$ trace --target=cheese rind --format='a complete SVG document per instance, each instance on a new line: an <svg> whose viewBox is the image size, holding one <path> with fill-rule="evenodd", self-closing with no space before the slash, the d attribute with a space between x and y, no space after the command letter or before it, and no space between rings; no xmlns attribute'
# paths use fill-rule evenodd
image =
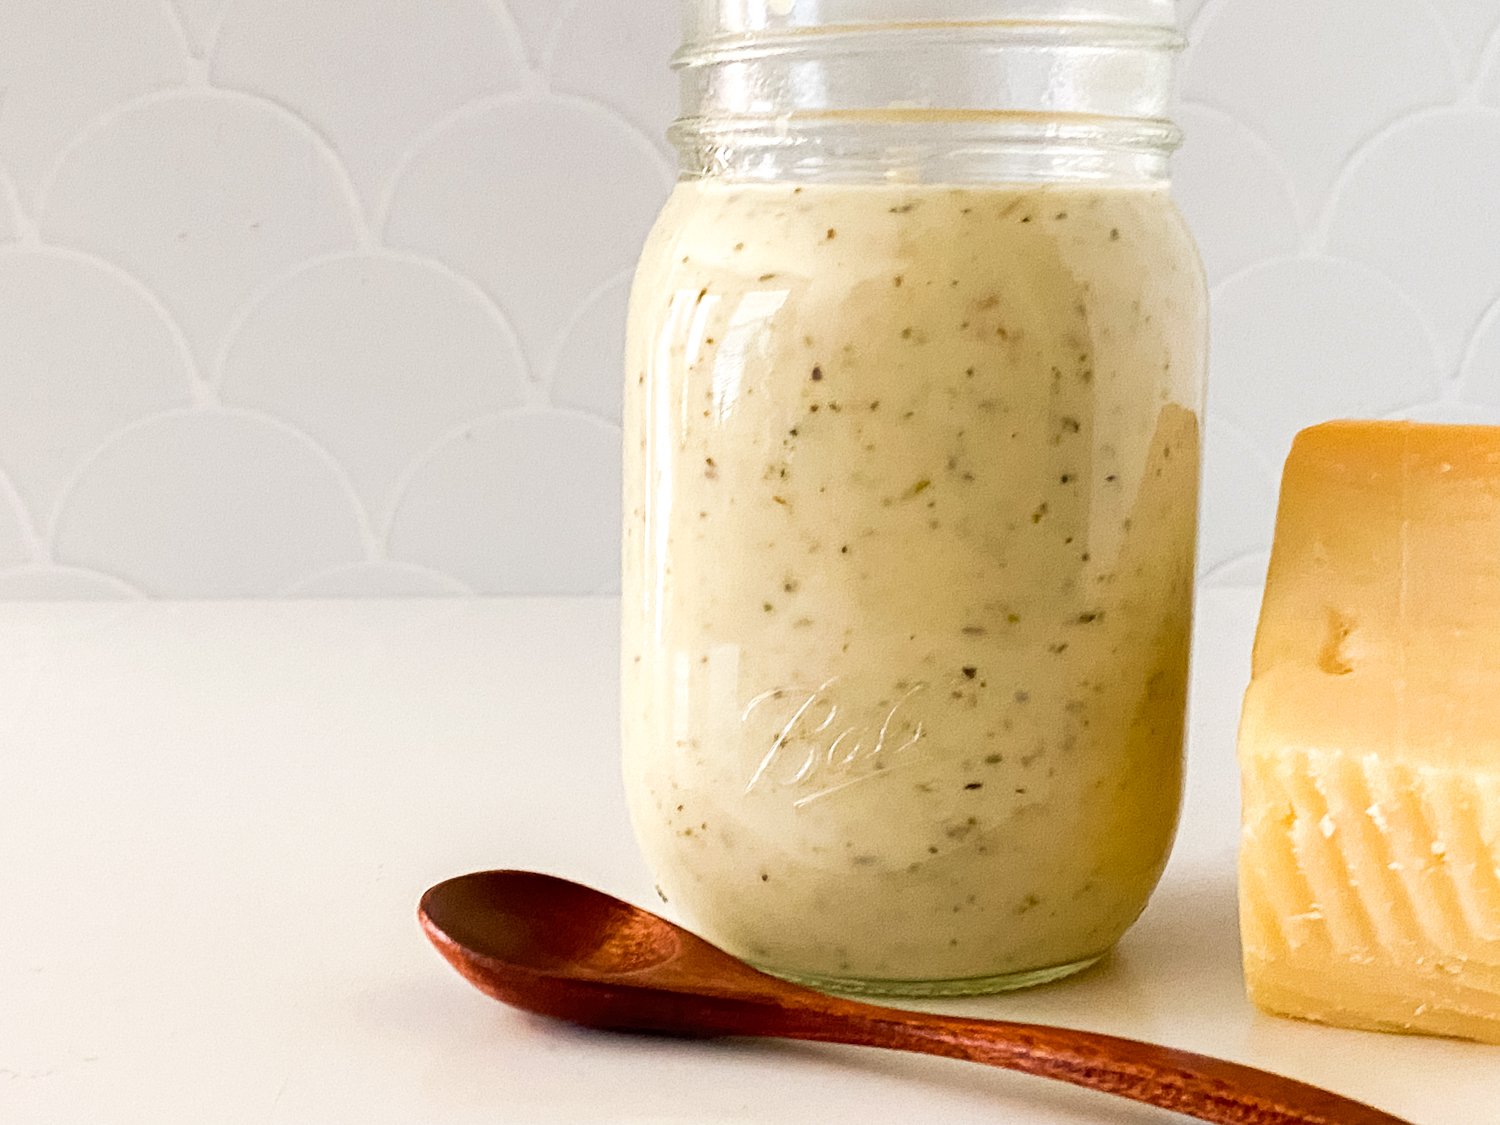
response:
<svg viewBox="0 0 1500 1125"><path fill-rule="evenodd" d="M1272 1012L1352 1027L1437 1034L1500 1042L1500 428L1333 422L1300 434L1287 464L1271 565L1239 736L1244 799L1239 896L1246 979L1252 1001Z"/></svg>

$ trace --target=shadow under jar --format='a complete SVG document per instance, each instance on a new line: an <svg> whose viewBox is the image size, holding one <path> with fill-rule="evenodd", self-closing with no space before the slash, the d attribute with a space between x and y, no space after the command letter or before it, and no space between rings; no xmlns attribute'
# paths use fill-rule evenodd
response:
<svg viewBox="0 0 1500 1125"><path fill-rule="evenodd" d="M1177 46L1170 0L696 0L679 57L686 113L673 128L684 171L645 248L631 302L626 403L623 744L632 822L664 896L712 941L774 973L842 991L915 995L986 993L1056 979L1099 959L1141 913L1167 859L1180 805L1206 343L1206 292L1196 249L1168 192L1168 158L1179 136L1164 116Z"/></svg>

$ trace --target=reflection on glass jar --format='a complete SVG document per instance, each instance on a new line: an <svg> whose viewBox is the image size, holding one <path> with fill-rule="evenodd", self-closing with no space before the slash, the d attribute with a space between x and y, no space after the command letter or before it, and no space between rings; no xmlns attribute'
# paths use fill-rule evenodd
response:
<svg viewBox="0 0 1500 1125"><path fill-rule="evenodd" d="M1127 82L1130 113L1079 117L1056 105L1009 104L1017 85L972 81L1008 49L1015 65L1069 67L1084 46L1168 57L1176 41L1159 28L1118 25L866 25L833 33L781 26L791 8L730 50L701 42L684 53L688 71L762 67L755 90L810 87L777 82L791 54L806 73L834 70L841 103L765 119L722 82L690 77L701 103L677 129L686 171L645 249L632 300L627 403L623 726L627 783L637 833L667 898L712 940L776 972L847 989L921 994L995 990L1053 978L1097 959L1141 912L1169 851L1180 799L1206 329L1202 270L1165 182L1172 127L1137 112L1143 94ZM940 109L889 109L894 58L923 50L943 55ZM1108 108L1108 93L1083 83L1078 104Z"/></svg>

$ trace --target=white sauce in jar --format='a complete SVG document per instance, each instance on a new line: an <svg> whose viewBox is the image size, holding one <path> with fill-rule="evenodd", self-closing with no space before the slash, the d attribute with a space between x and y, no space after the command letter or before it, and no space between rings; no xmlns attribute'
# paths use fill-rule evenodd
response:
<svg viewBox="0 0 1500 1125"><path fill-rule="evenodd" d="M1141 911L1170 850L1179 800L1198 482L1206 306L1197 254L1165 187L984 187L688 182L677 187L645 250L632 301L626 417L624 744L633 822L665 895L710 939L777 972L825 980L963 982L1083 962L1107 950Z"/></svg>

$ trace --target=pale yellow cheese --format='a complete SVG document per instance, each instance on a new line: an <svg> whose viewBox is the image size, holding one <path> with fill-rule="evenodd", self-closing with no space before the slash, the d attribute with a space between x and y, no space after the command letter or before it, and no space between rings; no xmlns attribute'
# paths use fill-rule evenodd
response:
<svg viewBox="0 0 1500 1125"><path fill-rule="evenodd" d="M1272 558L1238 742L1244 792L1239 896L1245 969L1250 998L1267 1011L1346 1026L1456 1036L1500 1043L1500 428L1340 421L1299 434L1286 466Z"/></svg>

